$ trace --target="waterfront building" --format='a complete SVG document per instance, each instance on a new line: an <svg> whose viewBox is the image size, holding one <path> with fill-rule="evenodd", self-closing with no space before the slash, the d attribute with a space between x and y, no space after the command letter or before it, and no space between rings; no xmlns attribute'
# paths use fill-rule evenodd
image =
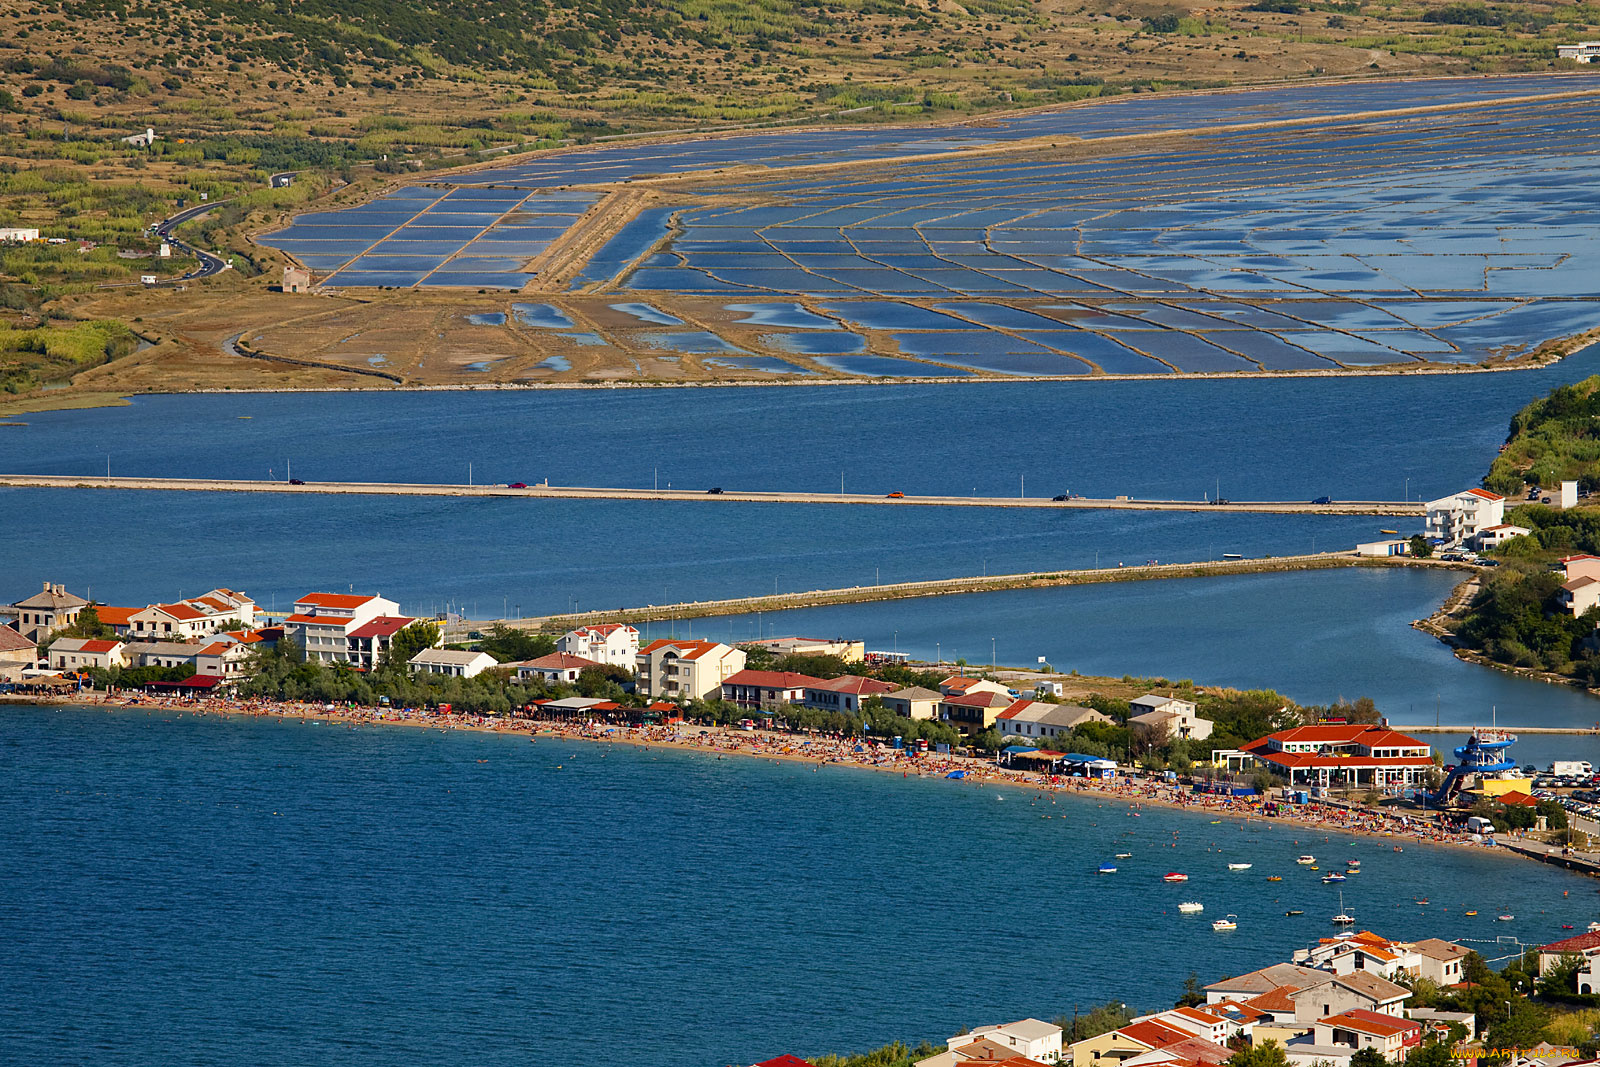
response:
<svg viewBox="0 0 1600 1067"><path fill-rule="evenodd" d="M1592 925L1590 931L1544 945L1538 949L1538 967L1541 978L1559 965L1565 957L1576 956L1582 960L1582 966L1576 977L1577 990L1580 995L1589 995L1600 991L1600 930Z"/></svg>
<svg viewBox="0 0 1600 1067"><path fill-rule="evenodd" d="M851 713L859 711L864 700L873 696L882 696L897 689L894 684L875 679L851 675L845 675L830 680L818 681L805 687L802 702L809 706L823 710Z"/></svg>
<svg viewBox="0 0 1600 1067"><path fill-rule="evenodd" d="M835 656L847 663L861 663L865 656L865 642L851 640L846 638L826 639L790 636L763 639L750 643L750 647L759 648L778 656L796 655L819 656Z"/></svg>
<svg viewBox="0 0 1600 1067"><path fill-rule="evenodd" d="M1213 726L1211 721L1197 716L1197 705L1190 701L1153 694L1147 694L1130 702L1130 723L1145 726L1174 738L1201 740L1210 737Z"/></svg>
<svg viewBox="0 0 1600 1067"><path fill-rule="evenodd" d="M992 693L1006 695L1011 693L1008 687L1000 683L981 678L958 675L945 678L940 684L940 694L947 697L967 696L977 693Z"/></svg>
<svg viewBox="0 0 1600 1067"><path fill-rule="evenodd" d="M487 653L434 648L428 648L417 653L407 661L412 672L463 678L470 678L498 665L497 661Z"/></svg>
<svg viewBox="0 0 1600 1067"><path fill-rule="evenodd" d="M1600 58L1600 41L1587 41L1568 44L1558 44L1557 48L1558 58L1570 60L1582 64L1589 64Z"/></svg>
<svg viewBox="0 0 1600 1067"><path fill-rule="evenodd" d="M918 1061L916 1067L955 1067L960 1064L1011 1064L1017 1067L1027 1064L1053 1065L1062 1062L1062 1030L1059 1026L1036 1019L1028 1018L1010 1023L981 1026L951 1038L947 1044L947 1051Z"/></svg>
<svg viewBox="0 0 1600 1067"><path fill-rule="evenodd" d="M721 699L749 708L761 708L802 703L808 687L825 684L820 680L800 673L753 670L740 670L722 681L720 688Z"/></svg>
<svg viewBox="0 0 1600 1067"><path fill-rule="evenodd" d="M746 654L741 650L718 642L694 640L660 639L641 649L637 657L636 674L640 691L646 696L677 700L705 699L719 691L724 681L745 668Z"/></svg>
<svg viewBox="0 0 1600 1067"><path fill-rule="evenodd" d="M114 635L120 638L126 638L132 634L133 617L145 608L129 607L95 604L94 609L102 625L111 629Z"/></svg>
<svg viewBox="0 0 1600 1067"><path fill-rule="evenodd" d="M611 664L634 670L639 649L639 633L633 626L622 624L602 624L577 628L562 636L557 642L557 652L597 663Z"/></svg>
<svg viewBox="0 0 1600 1067"><path fill-rule="evenodd" d="M141 642L136 641L125 643L122 650L123 667L150 667L177 668L185 666L196 667L196 674L200 673L197 668L197 656L206 646L196 643L155 641Z"/></svg>
<svg viewBox="0 0 1600 1067"><path fill-rule="evenodd" d="M1247 765L1253 762L1287 778L1291 787L1297 784L1387 787L1423 783L1434 766L1431 748L1426 743L1376 724L1321 724L1292 728L1253 741L1237 752L1220 753L1231 763L1236 759Z"/></svg>
<svg viewBox="0 0 1600 1067"><path fill-rule="evenodd" d="M1192 1039L1192 1033L1149 1017L1109 1032L1070 1045L1069 1054L1073 1067L1112 1067L1151 1052L1183 1043Z"/></svg>
<svg viewBox="0 0 1600 1067"><path fill-rule="evenodd" d="M197 675L215 677L228 682L244 677L246 662L251 652L250 644L226 638L201 645L194 654L194 664Z"/></svg>
<svg viewBox="0 0 1600 1067"><path fill-rule="evenodd" d="M225 618L211 616L188 604L180 603L151 605L131 615L131 636L138 640L168 640L185 641L197 639L213 632L226 622Z"/></svg>
<svg viewBox="0 0 1600 1067"><path fill-rule="evenodd" d="M944 697L938 706L940 719L950 723L964 735L982 732L995 724L1000 713L1013 704L1014 700L1008 693L980 690L970 694Z"/></svg>
<svg viewBox="0 0 1600 1067"><path fill-rule="evenodd" d="M412 617L382 615L368 621L350 631L346 643L346 660L359 669L372 670L379 666L387 656L395 635L418 620Z"/></svg>
<svg viewBox="0 0 1600 1067"><path fill-rule="evenodd" d="M1414 976L1428 979L1442 987L1455 985L1464 980L1463 961L1470 951L1463 946L1435 938L1429 938L1399 946L1407 957L1407 968Z"/></svg>
<svg viewBox="0 0 1600 1067"><path fill-rule="evenodd" d="M11 612L16 618L15 629L25 637L37 642L53 631L71 625L88 602L83 598L67 592L63 585L46 582L41 592L11 605Z"/></svg>
<svg viewBox="0 0 1600 1067"><path fill-rule="evenodd" d="M1481 488L1474 488L1430 502L1426 505L1425 537L1447 547L1473 542L1481 531L1504 523L1504 497Z"/></svg>
<svg viewBox="0 0 1600 1067"><path fill-rule="evenodd" d="M120 640L110 639L85 639L61 638L51 644L48 654L50 666L56 670L65 671L74 671L92 668L101 669L124 666L123 652L124 646Z"/></svg>
<svg viewBox="0 0 1600 1067"><path fill-rule="evenodd" d="M1220 980L1203 987L1208 1005L1237 1000L1251 1005L1257 997L1287 987L1300 988L1325 978L1325 973L1314 968L1290 963L1278 963L1237 976Z"/></svg>
<svg viewBox="0 0 1600 1067"><path fill-rule="evenodd" d="M568 684L576 682L583 669L600 665L594 660L561 652L557 652L532 660L502 665L508 667L515 667L519 680L539 679L549 685Z"/></svg>
<svg viewBox="0 0 1600 1067"><path fill-rule="evenodd" d="M399 616L399 604L376 595L312 593L297 599L290 615L284 620L284 635L301 646L308 661L331 663L350 660L350 638L354 631L377 618Z"/></svg>
<svg viewBox="0 0 1600 1067"><path fill-rule="evenodd" d="M1474 548L1480 551L1485 551L1497 548L1506 541L1514 537L1531 535L1531 529L1511 524L1502 523L1479 530Z"/></svg>
<svg viewBox="0 0 1600 1067"><path fill-rule="evenodd" d="M1315 1021L1308 1043L1321 1049L1340 1049L1346 1052L1345 1059L1364 1048L1373 1048L1392 1063L1403 1062L1410 1049L1420 1044L1423 1024L1410 1019L1359 1009L1355 1009ZM1286 1054L1297 1042L1291 1041L1285 1046ZM1304 1062L1292 1056L1290 1062Z"/></svg>
<svg viewBox="0 0 1600 1067"><path fill-rule="evenodd" d="M1358 972L1340 975L1322 971L1318 980L1286 994L1295 1005L1295 1021L1303 1026L1342 1012L1360 1009L1398 1018L1403 1014L1403 1004L1410 994L1406 988L1375 975Z"/></svg>
<svg viewBox="0 0 1600 1067"><path fill-rule="evenodd" d="M941 696L939 692L920 687L909 687L882 695L881 699L886 709L909 719L930 720L936 717Z"/></svg>
<svg viewBox="0 0 1600 1067"><path fill-rule="evenodd" d="M1078 726L1090 722L1111 723L1110 718L1092 708L1027 700L1021 700L1010 705L997 716L996 725L1003 737L1019 736L1032 738L1065 736Z"/></svg>
<svg viewBox="0 0 1600 1067"><path fill-rule="evenodd" d="M36 643L9 626L0 626L0 678L6 677L9 673L33 667L38 658Z"/></svg>

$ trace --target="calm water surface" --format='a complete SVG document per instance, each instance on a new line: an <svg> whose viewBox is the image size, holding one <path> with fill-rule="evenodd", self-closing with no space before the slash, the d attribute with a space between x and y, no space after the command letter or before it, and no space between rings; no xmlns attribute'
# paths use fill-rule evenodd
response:
<svg viewBox="0 0 1600 1067"><path fill-rule="evenodd" d="M859 1049L895 1038L944 1040L956 1027L1030 1014L1047 1018L1113 997L1143 1008L1170 1004L1190 967L1208 978L1261 966L1326 933L1339 896L1291 863L1299 852L1363 859L1363 875L1344 884L1344 906L1386 935L1542 939L1595 917L1591 884L1553 869L1486 854L1323 836L1152 811L1135 820L1120 805L1087 800L1036 801L1028 792L691 754L467 734L93 711L0 709L0 1058L19 1063L492 1064L616 1061L686 1067L748 1062L777 1053ZM1116 852L1133 852L1112 882L1093 869ZM1232 911L1241 929L1217 935L1207 920ZM1204 901L1204 917L1177 916L1179 899ZM1158 881L1174 867L1193 876L1182 888ZM1228 860L1254 862L1251 872L1227 873ZM1515 923L1486 921L1508 909Z"/></svg>

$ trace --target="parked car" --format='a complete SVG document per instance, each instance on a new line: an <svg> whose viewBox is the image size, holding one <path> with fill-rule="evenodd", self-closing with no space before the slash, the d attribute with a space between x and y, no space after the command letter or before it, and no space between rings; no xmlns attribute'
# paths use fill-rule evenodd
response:
<svg viewBox="0 0 1600 1067"><path fill-rule="evenodd" d="M305 484L305 483L302 479L294 478L289 479L289 484L297 486L301 486Z"/></svg>
<svg viewBox="0 0 1600 1067"><path fill-rule="evenodd" d="M519 482L508 483L508 488L517 489L526 489L527 487L526 483Z"/></svg>
<svg viewBox="0 0 1600 1067"><path fill-rule="evenodd" d="M724 491L722 487L712 487L705 491L709 494L722 494Z"/></svg>
<svg viewBox="0 0 1600 1067"><path fill-rule="evenodd" d="M1071 493L1056 494L1052 499L1055 502L1062 502L1070 500L1072 497Z"/></svg>
<svg viewBox="0 0 1600 1067"><path fill-rule="evenodd" d="M1543 504L1547 504L1551 503L1551 497L1547 496L1540 497L1540 502Z"/></svg>
<svg viewBox="0 0 1600 1067"><path fill-rule="evenodd" d="M1328 505L1332 504L1331 497L1326 496L1322 496L1314 499L1310 502L1313 505Z"/></svg>
<svg viewBox="0 0 1600 1067"><path fill-rule="evenodd" d="M905 495L902 491L893 491L887 494L887 498L896 499L903 499Z"/></svg>

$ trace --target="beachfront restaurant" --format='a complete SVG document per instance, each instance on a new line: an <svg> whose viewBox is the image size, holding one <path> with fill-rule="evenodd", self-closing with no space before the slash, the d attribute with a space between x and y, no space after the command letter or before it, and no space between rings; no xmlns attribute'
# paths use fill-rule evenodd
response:
<svg viewBox="0 0 1600 1067"><path fill-rule="evenodd" d="M1430 745L1379 724L1318 724L1281 731L1253 741L1241 749L1222 753L1231 769L1237 759L1242 769L1260 766L1287 779L1291 786L1401 788L1424 783L1435 766Z"/></svg>
<svg viewBox="0 0 1600 1067"><path fill-rule="evenodd" d="M1002 750L998 761L1007 767L1020 767L1076 777L1111 778L1117 772L1117 765L1114 760L1077 753L1065 753L1013 745Z"/></svg>

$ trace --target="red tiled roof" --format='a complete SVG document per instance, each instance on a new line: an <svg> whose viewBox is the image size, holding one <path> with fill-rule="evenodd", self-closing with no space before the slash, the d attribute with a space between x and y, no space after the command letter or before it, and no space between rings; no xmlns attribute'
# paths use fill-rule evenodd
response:
<svg viewBox="0 0 1600 1067"><path fill-rule="evenodd" d="M641 650L641 654L648 654L667 649L675 649L679 652L680 658L697 659L718 647L718 642L688 640L660 639Z"/></svg>
<svg viewBox="0 0 1600 1067"><path fill-rule="evenodd" d="M1151 1048L1161 1048L1192 1039L1192 1034L1154 1020L1145 1020L1118 1029L1118 1034Z"/></svg>
<svg viewBox="0 0 1600 1067"><path fill-rule="evenodd" d="M147 609L161 612L181 621L191 621L206 618L205 614L186 604L159 604Z"/></svg>
<svg viewBox="0 0 1600 1067"><path fill-rule="evenodd" d="M1006 694L987 692L944 698L942 702L946 704L968 707L996 707L1002 705L1009 705L1014 701Z"/></svg>
<svg viewBox="0 0 1600 1067"><path fill-rule="evenodd" d="M213 642L199 649L196 655L210 655L212 656L224 654L229 648L233 647L231 643L227 642Z"/></svg>
<svg viewBox="0 0 1600 1067"><path fill-rule="evenodd" d="M899 689L897 685L875 679L849 675L845 675L834 679L820 682L809 687L821 690L859 695L867 695L891 692Z"/></svg>
<svg viewBox="0 0 1600 1067"><path fill-rule="evenodd" d="M302 624L319 625L342 628L347 626L354 620L350 618L337 616L296 615L289 615L284 621L289 624Z"/></svg>
<svg viewBox="0 0 1600 1067"><path fill-rule="evenodd" d="M1160 1051L1178 1063L1193 1065L1217 1065L1227 1062L1233 1055L1232 1050L1191 1035L1186 1040L1161 1047Z"/></svg>
<svg viewBox="0 0 1600 1067"><path fill-rule="evenodd" d="M121 641L92 639L84 641L79 650L83 652L102 654L108 653L120 645Z"/></svg>
<svg viewBox="0 0 1600 1067"><path fill-rule="evenodd" d="M1527 793L1514 790L1501 795L1495 799L1505 805L1528 806L1536 807L1540 802Z"/></svg>
<svg viewBox="0 0 1600 1067"><path fill-rule="evenodd" d="M1487 500L1503 500L1504 497L1482 488L1474 488L1466 491L1466 495L1474 495Z"/></svg>
<svg viewBox="0 0 1600 1067"><path fill-rule="evenodd" d="M124 627L128 626L133 615L146 609L131 607L122 607L102 605L93 605L95 611L101 622L109 626L115 627L119 626Z"/></svg>
<svg viewBox="0 0 1600 1067"><path fill-rule="evenodd" d="M1423 747L1424 742L1381 726L1370 724L1319 724L1292 728L1271 734L1259 740L1275 739L1284 742L1310 742L1322 744L1346 744L1359 743L1369 746L1402 746Z"/></svg>
<svg viewBox="0 0 1600 1067"><path fill-rule="evenodd" d="M351 631L348 636L356 638L367 638L390 637L415 621L413 617L387 616L380 616Z"/></svg>
<svg viewBox="0 0 1600 1067"><path fill-rule="evenodd" d="M1278 987L1244 1002L1247 1006L1260 1011L1278 1013L1293 1012L1298 1008L1289 995L1298 991L1299 987L1290 985Z"/></svg>
<svg viewBox="0 0 1600 1067"><path fill-rule="evenodd" d="M752 1067L813 1067L809 1062L789 1054L786 1054L758 1063Z"/></svg>
<svg viewBox="0 0 1600 1067"><path fill-rule="evenodd" d="M375 598L371 596L363 595L320 593L312 593L299 598L295 603L296 607L303 604L321 607L347 609L355 609Z"/></svg>
<svg viewBox="0 0 1600 1067"><path fill-rule="evenodd" d="M607 636L617 631L625 629L633 629L632 627L621 624L597 624L578 628L572 632L579 634L588 634L598 636Z"/></svg>
<svg viewBox="0 0 1600 1067"><path fill-rule="evenodd" d="M1582 953L1589 949L1600 948L1600 931L1590 931L1585 933L1547 944L1540 949L1540 953L1557 954L1569 952L1576 953Z"/></svg>
<svg viewBox="0 0 1600 1067"><path fill-rule="evenodd" d="M1329 767L1369 768L1374 767L1411 767L1432 766L1431 756L1416 756L1376 757L1356 755L1340 756L1325 756L1314 753L1296 753L1272 751L1248 745L1243 747L1258 759L1288 768Z"/></svg>
<svg viewBox="0 0 1600 1067"><path fill-rule="evenodd" d="M1365 1009L1351 1009L1343 1013L1318 1020L1325 1025L1334 1025L1372 1035L1386 1037L1402 1034L1412 1030L1420 1030L1422 1024L1416 1020L1403 1019Z"/></svg>
<svg viewBox="0 0 1600 1067"><path fill-rule="evenodd" d="M754 670L742 670L732 675L721 683L725 686L744 686L783 690L802 689L809 687L821 687L828 684L819 679L796 672L781 672Z"/></svg>
<svg viewBox="0 0 1600 1067"><path fill-rule="evenodd" d="M559 652L557 652L526 662L523 666L530 669L552 670L581 669L586 667L599 665L594 661L586 658Z"/></svg>

